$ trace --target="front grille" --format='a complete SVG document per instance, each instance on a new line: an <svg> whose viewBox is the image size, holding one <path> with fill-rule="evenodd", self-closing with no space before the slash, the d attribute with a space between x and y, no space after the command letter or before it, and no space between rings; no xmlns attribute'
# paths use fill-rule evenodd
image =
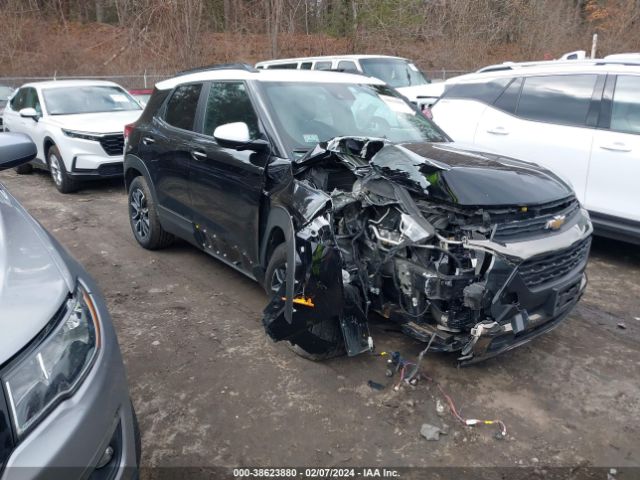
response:
<svg viewBox="0 0 640 480"><path fill-rule="evenodd" d="M98 168L98 174L101 176L112 176L123 175L123 162L117 162L113 163L102 164Z"/></svg>
<svg viewBox="0 0 640 480"><path fill-rule="evenodd" d="M496 230L492 238L496 241L505 242L526 239L553 231L546 228L547 223L555 217L565 215L565 223L579 211L579 202L574 198L571 202L559 205L554 208L547 208L538 215L532 218L527 218L520 220L510 221L503 223L498 223Z"/></svg>
<svg viewBox="0 0 640 480"><path fill-rule="evenodd" d="M124 134L113 134L111 135L106 135L100 138L100 143L102 147L107 154L111 156L119 155L123 155L124 147Z"/></svg>
<svg viewBox="0 0 640 480"><path fill-rule="evenodd" d="M522 263L519 268L519 273L526 286L530 288L538 287L552 281L559 279L578 267L584 265L588 257L592 237L588 237L567 249L532 258Z"/></svg>

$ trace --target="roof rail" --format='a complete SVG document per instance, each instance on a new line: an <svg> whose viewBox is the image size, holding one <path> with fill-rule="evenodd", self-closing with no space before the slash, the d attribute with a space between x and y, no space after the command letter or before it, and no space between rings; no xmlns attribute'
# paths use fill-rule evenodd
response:
<svg viewBox="0 0 640 480"><path fill-rule="evenodd" d="M548 66L589 65L605 65L610 64L615 65L640 66L640 61L628 60L586 59L577 59L575 60L552 60L540 61L518 62L505 62L501 64L496 64L487 66L473 72L471 73L489 73L499 71L514 70L525 67Z"/></svg>
<svg viewBox="0 0 640 480"><path fill-rule="evenodd" d="M242 63L229 63L227 64L221 64L206 66L198 67L178 72L175 76L180 76L195 73L208 71L223 70L244 70L250 72L260 72L252 66L248 64Z"/></svg>

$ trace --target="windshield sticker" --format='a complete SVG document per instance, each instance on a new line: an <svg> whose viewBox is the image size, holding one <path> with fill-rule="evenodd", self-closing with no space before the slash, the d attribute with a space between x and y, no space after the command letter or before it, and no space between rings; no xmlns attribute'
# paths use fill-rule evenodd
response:
<svg viewBox="0 0 640 480"><path fill-rule="evenodd" d="M311 143L316 144L314 143L319 143L319 136L316 134L303 134L304 142L307 143Z"/></svg>
<svg viewBox="0 0 640 480"><path fill-rule="evenodd" d="M110 98L115 102L124 103L128 103L129 101L125 95L121 94L109 94Z"/></svg>
<svg viewBox="0 0 640 480"><path fill-rule="evenodd" d="M410 63L408 64L410 69L417 72L418 70L418 68L412 63Z"/></svg>

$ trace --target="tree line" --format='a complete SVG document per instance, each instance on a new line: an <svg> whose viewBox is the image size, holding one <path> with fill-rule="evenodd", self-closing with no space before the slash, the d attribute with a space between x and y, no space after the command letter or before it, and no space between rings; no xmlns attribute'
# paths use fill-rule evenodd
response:
<svg viewBox="0 0 640 480"><path fill-rule="evenodd" d="M222 34L234 39L242 56L277 57L326 53L391 53L412 57L424 68L475 68L498 59L520 60L556 56L569 50L590 48L592 33L600 34L599 54L640 50L640 2L636 0L0 0L0 9L6 26L11 18L42 20L57 28L68 29L70 25L101 24L113 26L127 32L127 41L120 48L136 48L143 45L157 53L155 61L164 65L191 66L198 63L199 58L212 57L216 46L211 44L211 34ZM331 44L341 52L329 52L326 42L310 40L316 38L337 40ZM256 44L253 53L242 47L243 36ZM225 56L234 56L227 45Z"/></svg>

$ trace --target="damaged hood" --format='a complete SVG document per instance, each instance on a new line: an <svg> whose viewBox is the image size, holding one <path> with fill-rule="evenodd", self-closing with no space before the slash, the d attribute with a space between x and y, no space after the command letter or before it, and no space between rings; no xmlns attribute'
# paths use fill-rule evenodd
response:
<svg viewBox="0 0 640 480"><path fill-rule="evenodd" d="M407 144L387 144L374 155L370 164L377 173L416 194L462 206L536 205L560 200L573 195L572 188L551 172L534 164L525 162L494 154L465 150L453 143L409 143Z"/></svg>

